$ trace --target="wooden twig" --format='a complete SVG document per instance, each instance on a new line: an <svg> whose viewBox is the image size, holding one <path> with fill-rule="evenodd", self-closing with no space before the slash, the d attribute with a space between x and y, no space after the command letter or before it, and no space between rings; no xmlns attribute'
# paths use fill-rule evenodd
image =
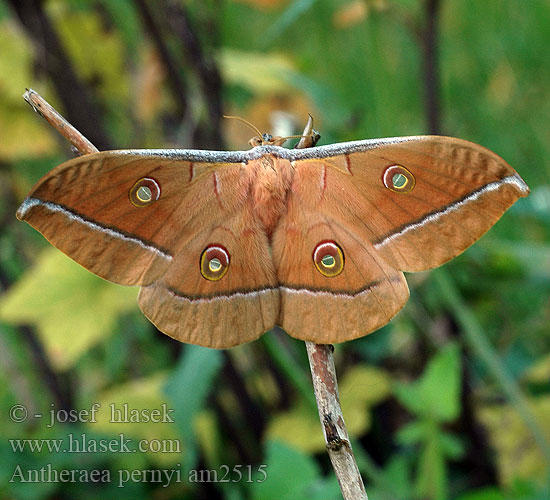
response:
<svg viewBox="0 0 550 500"><path fill-rule="evenodd" d="M367 493L354 456L339 400L339 396L337 380L333 357L333 345L317 344L305 341L312 377L315 397L328 453L340 487L344 500L368 500ZM310 115L301 138L296 148L312 147L319 140L319 135L313 128L313 121Z"/></svg>
<svg viewBox="0 0 550 500"><path fill-rule="evenodd" d="M42 96L32 89L27 89L23 96L26 102L39 114L45 119L64 137L69 140L76 150L81 154L95 153L99 151L88 139L73 126L46 101Z"/></svg>
<svg viewBox="0 0 550 500"><path fill-rule="evenodd" d="M337 381L333 357L333 346L306 342L306 347L310 364L316 401L325 439L327 450L334 470L337 477L344 500L369 500L353 453L340 405Z"/></svg>

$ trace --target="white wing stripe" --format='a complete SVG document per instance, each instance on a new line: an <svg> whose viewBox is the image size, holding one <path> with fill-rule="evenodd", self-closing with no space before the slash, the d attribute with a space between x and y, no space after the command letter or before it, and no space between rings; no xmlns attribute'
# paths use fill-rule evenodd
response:
<svg viewBox="0 0 550 500"><path fill-rule="evenodd" d="M380 248L392 241L402 236L410 231L424 226L425 225L438 220L445 215L455 211L467 204L478 199L478 198L487 193L498 189L507 184L515 185L520 191L527 193L529 189L523 180L516 174L491 183L490 183L466 197L452 204L437 212L431 213L419 221L405 226L397 232L389 235L380 241L374 244L374 248Z"/></svg>
<svg viewBox="0 0 550 500"><path fill-rule="evenodd" d="M69 219L84 225L94 230L108 235L115 238L138 245L144 249L151 252L171 262L173 257L154 246L134 237L126 235L111 228L105 227L86 219L62 206L51 202L46 202L36 198L26 198L19 208L17 214L19 219L23 219L28 211L37 206L42 206L51 212L56 213L61 213Z"/></svg>

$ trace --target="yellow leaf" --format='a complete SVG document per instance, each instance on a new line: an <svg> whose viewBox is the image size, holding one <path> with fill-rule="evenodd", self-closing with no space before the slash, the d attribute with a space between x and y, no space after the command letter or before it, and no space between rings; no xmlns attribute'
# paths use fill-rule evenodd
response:
<svg viewBox="0 0 550 500"><path fill-rule="evenodd" d="M174 414L163 393L163 388L166 381L166 373L159 373L149 377L135 380L112 388L102 393L96 402L101 405L96 415L96 422L86 424L96 432L102 432L111 436L123 435L124 439L131 439L127 447L138 450L133 454L146 454L155 464L161 466L181 462L182 446Z"/></svg>
<svg viewBox="0 0 550 500"><path fill-rule="evenodd" d="M359 436L367 432L371 424L370 413L370 408L390 395L390 379L386 372L374 367L364 366L356 366L346 373L340 385L340 397L342 409L348 432L351 438ZM325 447L323 435L317 412L300 402L298 406L276 416L271 422L267 430L267 439L272 440L280 440L298 449L309 453L322 451Z"/></svg>
<svg viewBox="0 0 550 500"><path fill-rule="evenodd" d="M0 159L7 161L13 161L21 158L40 157L51 154L58 147L54 140L54 135L48 130L48 126L38 120L35 113L31 109L20 96L21 103L13 106L0 103Z"/></svg>
<svg viewBox="0 0 550 500"><path fill-rule="evenodd" d="M523 420L512 406L504 405L494 405L482 408L480 413L482 421L489 431L489 437L497 455L497 463L500 482L505 485L511 485L515 479L527 479L544 482L546 471L545 461L542 453L532 435L526 427ZM539 397L530 399L530 405L532 412L544 433L546 440L550 441L550 401L550 397Z"/></svg>
<svg viewBox="0 0 550 500"><path fill-rule="evenodd" d="M375 367L364 365L354 367L346 373L340 386L340 396L342 409L349 433L353 436L360 435L366 432L370 427L370 417L369 408L384 400L390 394L390 378L385 372Z"/></svg>
<svg viewBox="0 0 550 500"><path fill-rule="evenodd" d="M487 84L486 93L488 99L495 105L501 108L509 106L514 97L518 84L514 71L510 64L502 60L494 69Z"/></svg>
<svg viewBox="0 0 550 500"><path fill-rule="evenodd" d="M126 100L132 87L128 82L124 56L124 45L119 32L115 30L107 30L99 15L91 10L77 11L72 10L66 5L60 4L51 8L51 16L56 26L57 31L79 76L85 79L98 81L97 89L100 96L105 102Z"/></svg>
<svg viewBox="0 0 550 500"><path fill-rule="evenodd" d="M326 447L318 415L313 409L300 402L298 405L289 410L274 417L271 421L266 432L266 437L267 441L281 441L288 444L297 449L309 453L313 453L321 451Z"/></svg>
<svg viewBox="0 0 550 500"><path fill-rule="evenodd" d="M51 153L56 147L54 136L25 102L22 97L23 93L33 80L32 71L32 52L28 42L23 33L10 21L5 21L0 24L0 88L0 151L0 159L10 161L23 157L40 156Z"/></svg>
<svg viewBox="0 0 550 500"><path fill-rule="evenodd" d="M294 66L289 58L283 55L261 53L247 52L229 49L225 49L219 54L218 59L224 79L228 83L241 85L255 93L268 93L283 92L289 89L290 87L286 80L285 75L294 70Z"/></svg>
<svg viewBox="0 0 550 500"><path fill-rule="evenodd" d="M52 363L58 370L69 369L85 351L111 334L116 326L117 317L120 313L133 310L136 306L137 288L113 285L92 274L55 249L48 249L39 256L34 267L23 276L0 300L0 318L5 321L18 324L35 324L41 340Z"/></svg>
<svg viewBox="0 0 550 500"><path fill-rule="evenodd" d="M211 465L220 465L221 463L220 451L223 449L222 440L219 434L219 428L215 414L211 411L207 410L203 410L196 415L193 421L193 427L204 456L206 464Z"/></svg>
<svg viewBox="0 0 550 500"><path fill-rule="evenodd" d="M0 92L2 96L2 100L9 100L13 102L22 101L21 96L31 80L32 74L32 52L30 44L28 40L12 21L5 21L0 24L0 52L2 56L0 59Z"/></svg>
<svg viewBox="0 0 550 500"><path fill-rule="evenodd" d="M527 370L523 377L523 379L529 382L538 383L547 383L550 379L550 354L542 357Z"/></svg>

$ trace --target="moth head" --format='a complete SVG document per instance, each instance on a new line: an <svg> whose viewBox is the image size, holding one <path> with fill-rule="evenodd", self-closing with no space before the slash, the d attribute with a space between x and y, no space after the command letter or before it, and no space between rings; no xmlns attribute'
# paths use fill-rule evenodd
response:
<svg viewBox="0 0 550 500"><path fill-rule="evenodd" d="M273 136L267 133L263 133L250 139L249 143L252 147L268 145L282 146L288 137Z"/></svg>
<svg viewBox="0 0 550 500"><path fill-rule="evenodd" d="M261 133L259 129L251 123L244 119L237 116L223 115L224 118L237 119L255 131L257 135L256 135L249 140L249 145L253 147L270 145L273 146L282 146L288 139L297 138L303 139L306 136L302 135L296 135L283 137L279 136L273 136L267 133ZM308 133L307 137L311 139L311 145L315 145L320 137L319 133L313 129Z"/></svg>

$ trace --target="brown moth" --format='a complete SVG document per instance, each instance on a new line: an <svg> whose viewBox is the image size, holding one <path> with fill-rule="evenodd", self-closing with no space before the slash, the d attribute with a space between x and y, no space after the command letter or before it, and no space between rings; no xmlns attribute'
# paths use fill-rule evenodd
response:
<svg viewBox="0 0 550 500"><path fill-rule="evenodd" d="M404 305L410 293L402 271L414 272L436 267L458 255L484 234L519 197L527 196L529 188L511 166L493 152L465 140L436 136L401 137L350 142L290 151L279 146L279 138L257 137L249 151L210 151L169 149L108 151L84 155L59 165L37 183L16 213L18 218L34 226L55 246L96 275L122 285L140 285L139 304L144 314L163 332L180 341L216 348L226 348L256 339L277 324L292 336L317 343L336 343L360 337L386 324Z"/></svg>

